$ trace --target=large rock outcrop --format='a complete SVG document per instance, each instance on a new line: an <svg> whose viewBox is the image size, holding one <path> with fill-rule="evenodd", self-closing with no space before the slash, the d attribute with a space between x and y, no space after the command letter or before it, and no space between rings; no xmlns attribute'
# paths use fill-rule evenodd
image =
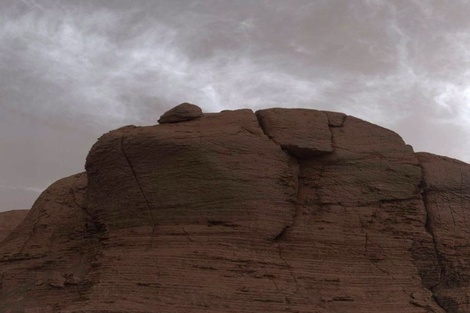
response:
<svg viewBox="0 0 470 313"><path fill-rule="evenodd" d="M0 312L11 312L346 312L458 313L469 312L470 276L470 240L467 221L470 217L470 165L448 158L422 153L417 154L394 132L341 113L299 109L271 109L254 112L248 109L209 114L149 127L126 126L103 135L92 148L86 160L86 172L63 179L52 185L40 196L27 217L0 245Z"/></svg>

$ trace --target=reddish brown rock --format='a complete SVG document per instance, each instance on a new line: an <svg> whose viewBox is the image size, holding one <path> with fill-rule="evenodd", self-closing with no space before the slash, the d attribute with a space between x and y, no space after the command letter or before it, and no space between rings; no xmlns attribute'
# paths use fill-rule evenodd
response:
<svg viewBox="0 0 470 313"><path fill-rule="evenodd" d="M328 124L329 124L327 115L321 111L302 109L289 109L276 108L257 111L256 114L266 135L288 152L298 157L304 158L313 156L319 154L332 152L331 134Z"/></svg>
<svg viewBox="0 0 470 313"><path fill-rule="evenodd" d="M342 127L345 120L347 116L345 115L347 114L337 112L323 111L326 115L328 119L328 125L331 127Z"/></svg>
<svg viewBox="0 0 470 313"><path fill-rule="evenodd" d="M449 158L425 153L418 153L417 155L423 169L423 196L428 212L427 229L433 236L439 267L439 278L432 288L438 302L449 312L470 312L470 303L468 299L470 292L470 223L470 166L463 162Z"/></svg>
<svg viewBox="0 0 470 313"><path fill-rule="evenodd" d="M203 312L314 312L383 313L468 312L467 300L470 250L466 223L470 193L466 178L470 165L445 158L416 153L394 132L355 118L332 112L270 109L255 114L249 109L205 115L188 123L171 123L147 127L128 126L104 134L90 151L86 163L87 172L66 178L50 186L39 198L28 216L0 246L0 312Z"/></svg>
<svg viewBox="0 0 470 313"><path fill-rule="evenodd" d="M82 173L62 179L52 185L42 193L33 206L27 217L0 245L0 312L56 312L76 302L83 303L93 282L99 278L91 270L97 267L96 258L102 251L103 238L98 225L88 213L84 207L84 195L86 191L86 174ZM72 273L76 276L87 277L78 285L67 284L67 278Z"/></svg>
<svg viewBox="0 0 470 313"><path fill-rule="evenodd" d="M168 123L175 123L192 120L201 117L203 114L201 109L197 106L193 104L187 103L183 103L168 111L163 114L157 122L161 124Z"/></svg>
<svg viewBox="0 0 470 313"><path fill-rule="evenodd" d="M0 241L7 237L12 230L25 218L29 211L30 210L10 210L12 211L0 212Z"/></svg>

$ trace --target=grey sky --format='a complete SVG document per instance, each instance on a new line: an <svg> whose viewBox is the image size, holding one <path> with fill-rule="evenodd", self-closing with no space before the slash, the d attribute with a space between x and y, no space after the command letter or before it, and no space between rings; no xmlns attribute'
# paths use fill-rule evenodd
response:
<svg viewBox="0 0 470 313"><path fill-rule="evenodd" d="M246 107L257 109L276 106L324 109L344 112L395 130L417 151L427 151L470 161L470 2L461 0L348 0L208 1L30 0L0 0L0 184L0 210L29 208L41 190L57 179L81 171L89 148L103 132L126 124L153 125L162 113L171 107L185 101L198 104L207 112Z"/></svg>

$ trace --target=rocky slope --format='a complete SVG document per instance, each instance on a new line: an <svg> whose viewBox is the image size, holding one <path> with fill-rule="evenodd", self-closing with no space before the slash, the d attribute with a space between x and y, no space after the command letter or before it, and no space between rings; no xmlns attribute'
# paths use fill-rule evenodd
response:
<svg viewBox="0 0 470 313"><path fill-rule="evenodd" d="M25 217L29 211L30 210L12 210L10 211L0 212L0 241L7 237L7 236Z"/></svg>
<svg viewBox="0 0 470 313"><path fill-rule="evenodd" d="M457 313L470 312L470 240L467 220L470 216L470 165L451 159L424 153L416 153L394 132L341 113L299 109L238 110L204 115L196 106L185 104L162 116L160 125L146 127L126 126L103 135L92 148L86 160L86 172L62 179L49 187L38 199L27 217L0 246L0 312L346 312Z"/></svg>

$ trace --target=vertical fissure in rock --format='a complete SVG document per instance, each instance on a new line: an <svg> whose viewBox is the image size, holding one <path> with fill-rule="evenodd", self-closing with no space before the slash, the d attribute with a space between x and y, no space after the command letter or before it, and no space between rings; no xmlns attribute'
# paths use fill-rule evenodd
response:
<svg viewBox="0 0 470 313"><path fill-rule="evenodd" d="M152 233L154 233L156 229L156 224L151 208L150 203L144 192L140 182L138 178L134 168L130 160L125 151L124 146L124 136L122 136L121 139L121 150L124 157L130 169L138 187L143 198L150 216L153 227Z"/></svg>
<svg viewBox="0 0 470 313"><path fill-rule="evenodd" d="M75 205L78 208L84 213L86 217L90 219L90 220L94 222L95 220L95 218L85 206L79 203L76 197L75 191L72 191L72 201Z"/></svg>
<svg viewBox="0 0 470 313"><path fill-rule="evenodd" d="M294 177L297 177L296 181L294 182L296 187L295 188L295 198L293 201L293 205L294 207L291 221L287 223L283 229L273 238L273 242L277 242L284 241L287 239L287 235L289 231L290 230L295 226L298 219L300 215L300 201L299 196L300 198L299 190L300 190L299 186L300 180L299 176L300 174L300 165L297 163L295 166L296 170L296 173L294 173Z"/></svg>
<svg viewBox="0 0 470 313"><path fill-rule="evenodd" d="M85 227L88 233L91 234L101 233L105 228L105 225L99 222L98 218L88 210L88 208L84 205L79 203L76 196L75 190L72 190L71 193L72 197L72 201L75 206L81 210L84 215L86 220Z"/></svg>
<svg viewBox="0 0 470 313"><path fill-rule="evenodd" d="M437 305L444 311L447 312L447 311L440 302L438 298L435 293L435 289L441 285L444 277L445 277L445 267L442 260L442 256L440 254L432 223L431 216L428 205L428 194L427 185L424 176L424 170L421 165L422 177L420 184L421 189L422 187L422 199L425 211L426 216L425 227L426 232L431 236L434 249L438 266L439 266L439 284L435 285L428 288L432 293L432 298Z"/></svg>
<svg viewBox="0 0 470 313"><path fill-rule="evenodd" d="M343 127L343 126L345 122L348 117L348 115L344 115L344 116L342 120L341 125L338 127Z"/></svg>
<svg viewBox="0 0 470 313"><path fill-rule="evenodd" d="M285 226L273 239L273 243L274 242L284 241L286 239L286 235L288 228L289 230L290 225Z"/></svg>
<svg viewBox="0 0 470 313"><path fill-rule="evenodd" d="M347 115L344 115L340 125L338 126L333 125L329 124L328 125L329 130L331 135L330 140L331 140L331 144L333 151L334 152L337 146L336 145L335 139L334 137L334 133L333 129L338 128L344 127L343 126L346 121L348 117ZM326 113L325 114L326 116Z"/></svg>
<svg viewBox="0 0 470 313"><path fill-rule="evenodd" d="M283 255L282 242L288 240L287 236L288 232L294 228L298 219L300 215L300 183L301 163L297 156L291 154L282 148L282 146L271 138L267 133L259 116L256 115L259 125L266 137L279 147L286 154L287 160L289 167L293 170L293 174L295 187L293 203L294 207L292 218L292 220L284 226L284 227L271 241L277 245L278 254L280 259L289 273L295 285L295 294L303 294L306 300L311 303L310 299L301 288L298 281L294 271L292 267Z"/></svg>
<svg viewBox="0 0 470 313"><path fill-rule="evenodd" d="M284 257L282 253L282 250L281 243L277 242L278 247L278 251L279 257L283 263L285 267L288 271L291 277L295 284L296 293L298 293L301 291L300 288L296 275L295 275L291 265L290 265Z"/></svg>
<svg viewBox="0 0 470 313"><path fill-rule="evenodd" d="M293 175L295 180L294 182L295 186L295 193L294 204L293 202L294 207L292 219L291 223L287 225L286 226L280 234L281 236L277 236L276 238L280 237L279 238L279 242L280 241L287 239L287 235L288 231L295 227L296 224L301 213L300 211L301 207L300 200L300 181L301 165L298 159L294 157L290 156L295 160L295 164L291 167L295 167Z"/></svg>
<svg viewBox="0 0 470 313"><path fill-rule="evenodd" d="M321 111L327 118L328 122L328 126L331 128L339 128L343 127L348 115L340 113L328 111ZM342 115L340 123L336 123L336 121L332 121L330 118L329 114L333 114L337 116Z"/></svg>
<svg viewBox="0 0 470 313"><path fill-rule="evenodd" d="M290 168L295 168L295 173L293 173L294 178L295 190L294 208L291 222L286 224L284 228L273 238L273 242L277 242L286 240L288 231L294 226L299 215L300 206L299 205L299 192L300 186L299 188L300 178L300 163L297 157L293 155L282 149L281 145L272 139L268 134L265 129L262 121L259 115L255 114L259 125L265 136L276 145L280 147L280 148L286 155L288 162L292 160L294 164L288 164Z"/></svg>
<svg viewBox="0 0 470 313"><path fill-rule="evenodd" d="M281 242L277 242L279 258L283 263L286 269L289 273L295 285L295 294L300 295L301 293L303 297L312 305L313 305L312 301L305 291L300 285L292 266L291 266L283 255Z"/></svg>

